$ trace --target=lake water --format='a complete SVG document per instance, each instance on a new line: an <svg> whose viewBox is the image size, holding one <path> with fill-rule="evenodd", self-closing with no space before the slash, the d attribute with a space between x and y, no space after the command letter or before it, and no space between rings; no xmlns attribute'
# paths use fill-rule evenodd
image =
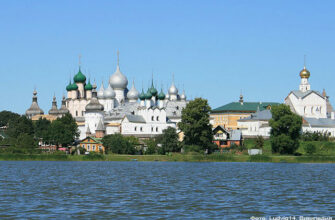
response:
<svg viewBox="0 0 335 220"><path fill-rule="evenodd" d="M58 218L131 218L154 219L159 218L180 219L191 218L248 219L252 216L335 216L335 164L296 164L262 163L206 163L174 162L37 162L1 161L0 166L0 218Z"/></svg>

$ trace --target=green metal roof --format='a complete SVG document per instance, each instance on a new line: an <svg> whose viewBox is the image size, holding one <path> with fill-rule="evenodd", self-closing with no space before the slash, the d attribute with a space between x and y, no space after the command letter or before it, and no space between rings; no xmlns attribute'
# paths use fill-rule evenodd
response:
<svg viewBox="0 0 335 220"><path fill-rule="evenodd" d="M81 144L84 140L88 139L92 139L94 142L95 143L102 144L102 138L91 137L87 137L85 138L81 141L80 142Z"/></svg>
<svg viewBox="0 0 335 220"><path fill-rule="evenodd" d="M265 110L269 105L271 106L278 105L281 103L271 102L242 102L244 103L236 102L232 102L228 104L227 104L212 110L212 113L231 112L255 112L259 109L260 111Z"/></svg>

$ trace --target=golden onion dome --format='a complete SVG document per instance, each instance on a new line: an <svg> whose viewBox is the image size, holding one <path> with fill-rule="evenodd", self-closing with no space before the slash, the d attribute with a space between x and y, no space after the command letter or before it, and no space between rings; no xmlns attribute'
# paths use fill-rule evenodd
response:
<svg viewBox="0 0 335 220"><path fill-rule="evenodd" d="M305 68L307 67L304 67L303 70L300 71L300 77L303 78L307 78L307 80L310 76L310 72Z"/></svg>

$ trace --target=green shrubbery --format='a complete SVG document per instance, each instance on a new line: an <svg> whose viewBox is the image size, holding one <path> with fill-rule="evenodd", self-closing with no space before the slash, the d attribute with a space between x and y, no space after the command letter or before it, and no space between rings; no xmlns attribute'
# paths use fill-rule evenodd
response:
<svg viewBox="0 0 335 220"><path fill-rule="evenodd" d="M306 144L304 147L304 151L305 149L306 154L311 155L315 153L316 152L316 148L314 144L310 143Z"/></svg>
<svg viewBox="0 0 335 220"><path fill-rule="evenodd" d="M322 133L323 132L304 132L301 137L301 140L306 141L330 141L330 133L326 132Z"/></svg>

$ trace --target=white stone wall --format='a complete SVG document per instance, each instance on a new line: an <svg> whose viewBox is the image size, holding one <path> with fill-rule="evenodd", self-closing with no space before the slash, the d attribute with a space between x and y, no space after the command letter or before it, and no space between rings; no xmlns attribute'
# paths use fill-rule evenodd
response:
<svg viewBox="0 0 335 220"><path fill-rule="evenodd" d="M267 121L238 121L238 126L241 127L242 135L245 137L253 137L258 136L269 137L270 135L271 127L269 126Z"/></svg>
<svg viewBox="0 0 335 220"><path fill-rule="evenodd" d="M326 99L320 96L315 93L312 93L302 99L303 98L298 98L292 93L286 98L290 100L294 108L295 112L301 116L312 118L327 118L327 106ZM286 105L288 102L288 100L285 100Z"/></svg>
<svg viewBox="0 0 335 220"><path fill-rule="evenodd" d="M70 113L73 117L83 117L85 114L85 108L86 106L89 102L89 100L83 99L68 99L67 102L67 107Z"/></svg>
<svg viewBox="0 0 335 220"><path fill-rule="evenodd" d="M100 120L102 120L103 123L104 121L104 113L102 112L86 112L85 117L85 134L87 130L87 127L89 127L91 134L94 134Z"/></svg>

